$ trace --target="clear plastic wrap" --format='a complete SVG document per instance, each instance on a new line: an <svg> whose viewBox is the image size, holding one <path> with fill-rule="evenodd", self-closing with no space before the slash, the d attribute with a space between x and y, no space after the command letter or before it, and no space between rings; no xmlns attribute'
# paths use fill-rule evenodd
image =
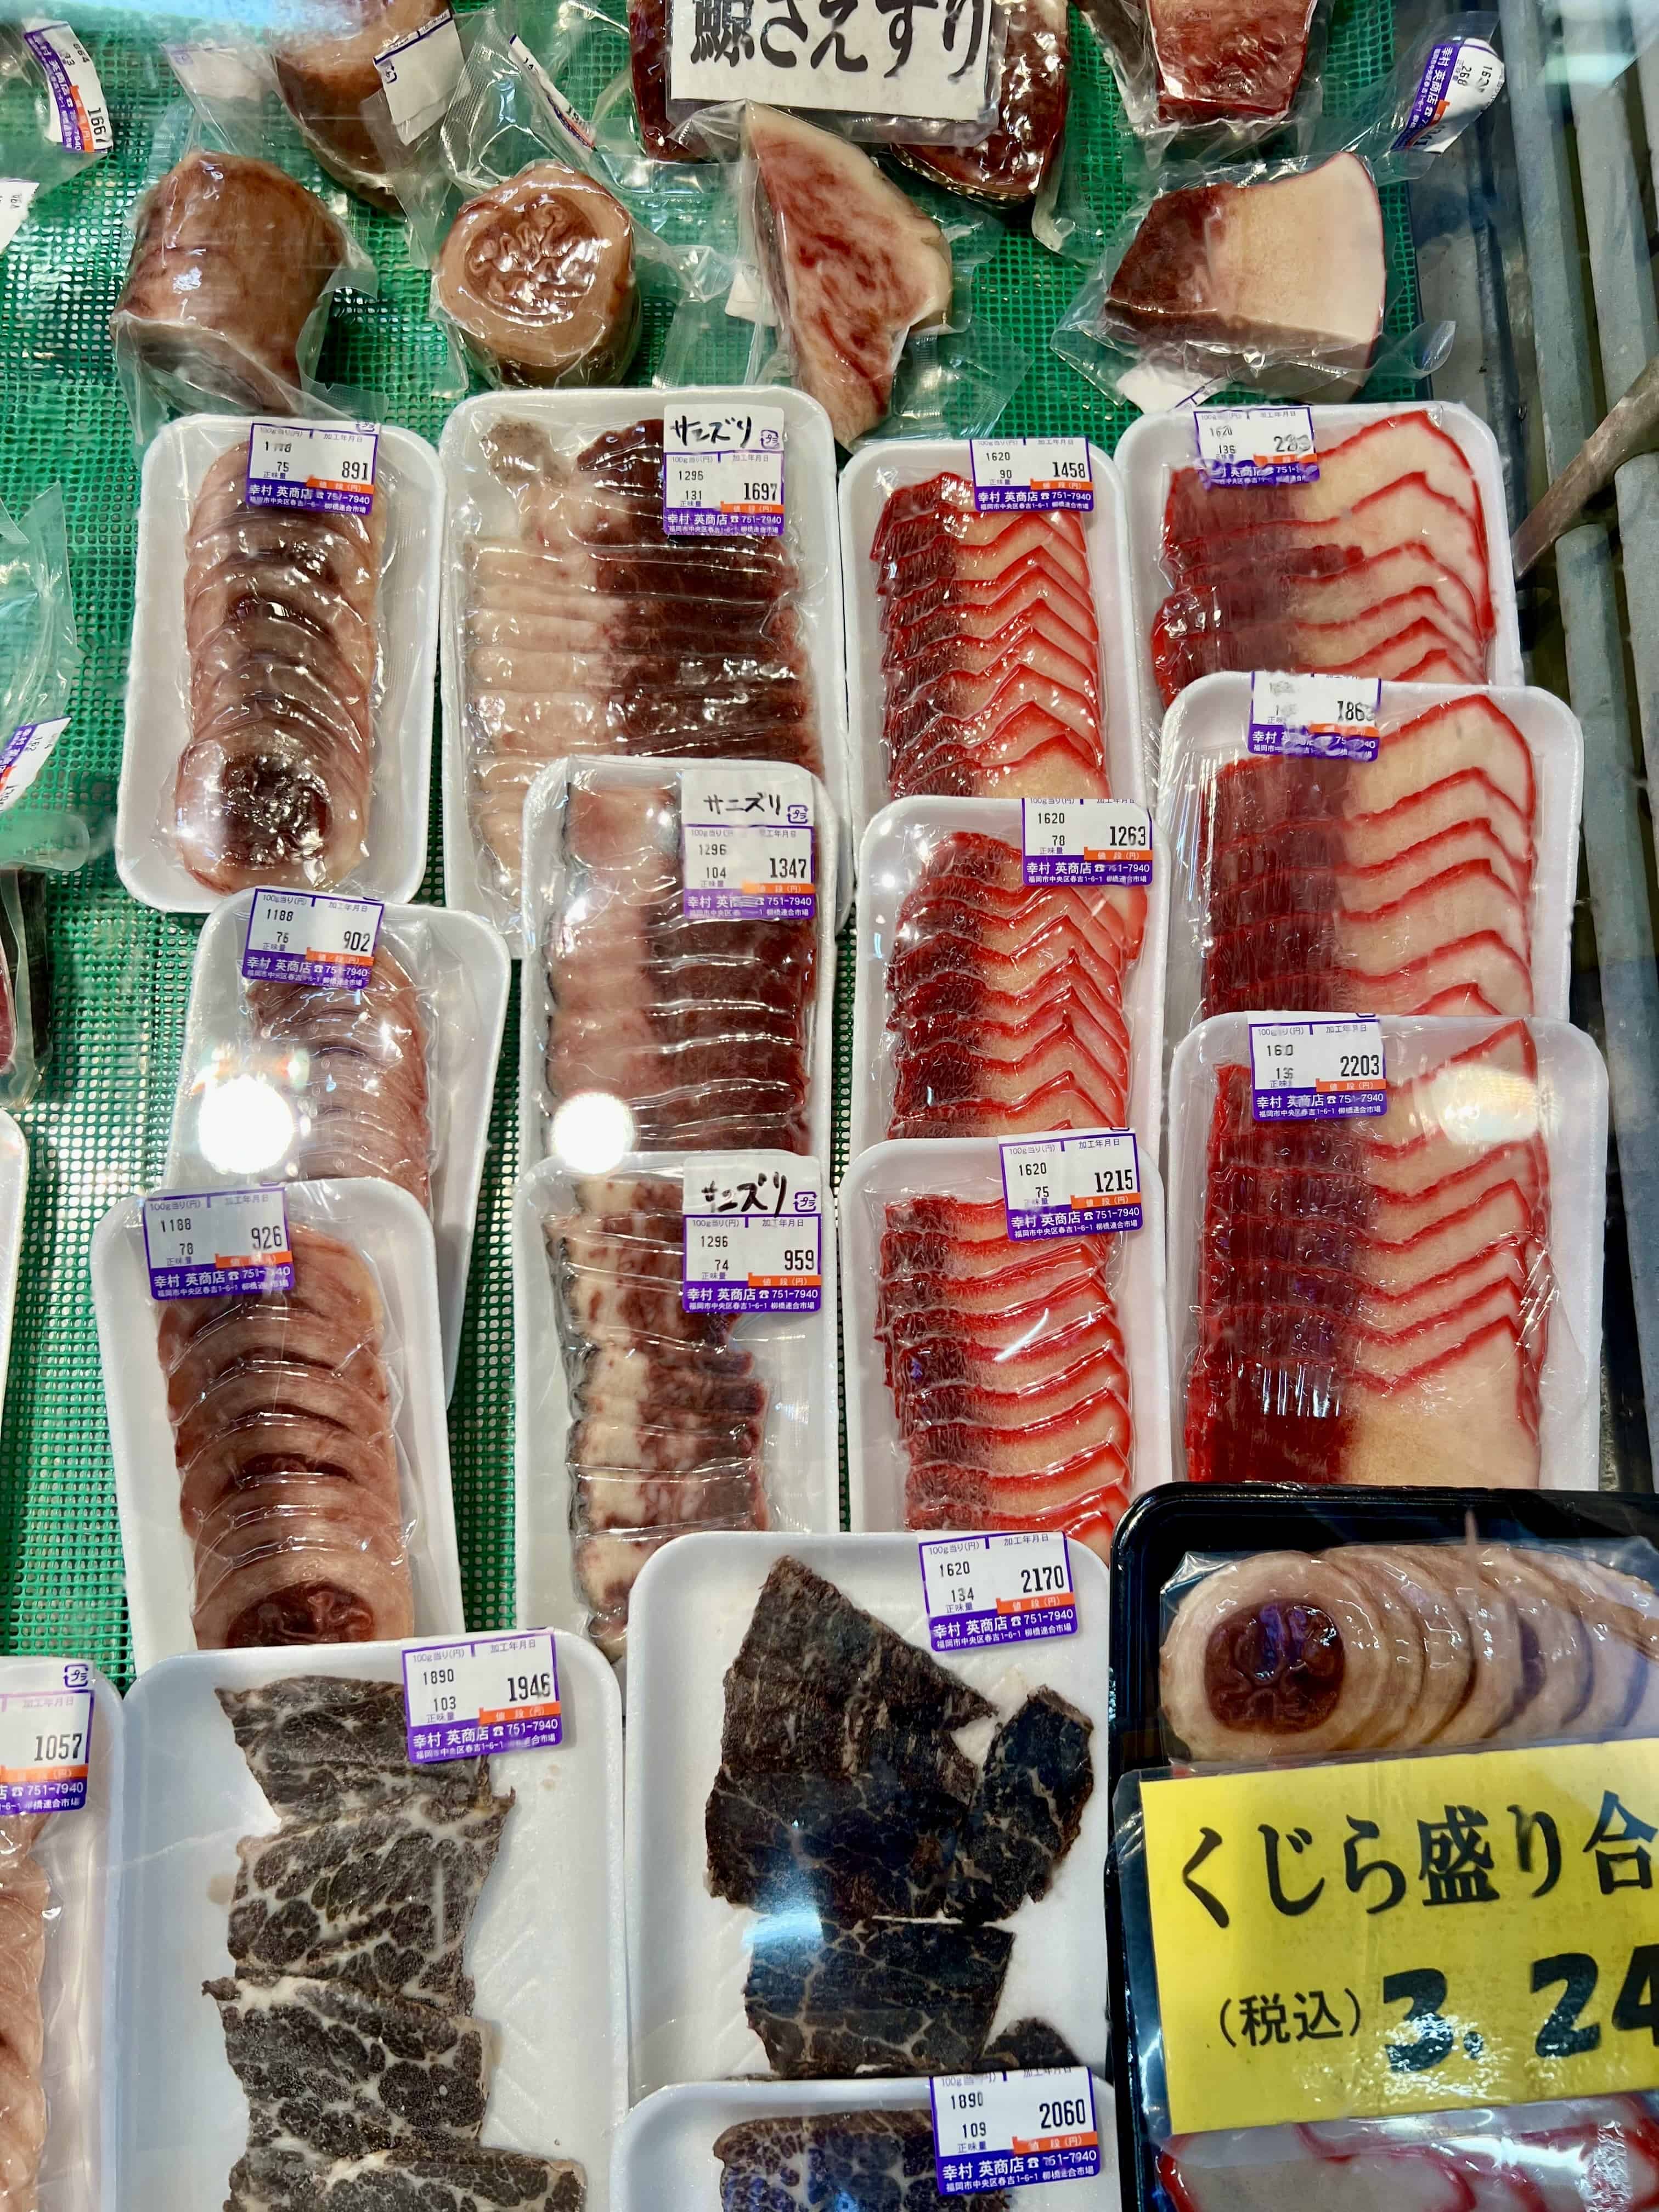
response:
<svg viewBox="0 0 1659 2212"><path fill-rule="evenodd" d="M900 1534L787 1537L722 1534L668 1547L646 1568L636 1593L629 1656L629 1984L636 2094L672 2083L771 2075L800 2084L1036 2063L1103 2067L1105 1966L1100 1887L1109 1824L1105 1779L1107 1577L1097 1561L1073 1553L1079 1632L1038 1644L932 1656L915 1540ZM1042 1784L1014 1778L1036 1735L1043 1738ZM1007 1850L972 1854L994 1824Z"/></svg>
<svg viewBox="0 0 1659 2212"><path fill-rule="evenodd" d="M398 203L384 162L362 113L365 103L382 90L375 57L448 14L445 0L332 0L332 4L312 10L302 33L272 41L269 61L284 106L321 167L359 197L390 212L398 213Z"/></svg>
<svg viewBox="0 0 1659 2212"><path fill-rule="evenodd" d="M246 504L250 420L195 416L168 426L147 453L143 473L135 620L117 835L117 866L133 896L165 908L207 911L225 894L253 885L361 891L384 900L411 897L424 870L443 493L435 453L411 432L385 424L362 426L375 432L374 500L368 514Z"/></svg>
<svg viewBox="0 0 1659 2212"><path fill-rule="evenodd" d="M234 896L211 915L198 943L169 1150L168 1187L186 1191L266 1180L379 1175L408 1190L431 1214L435 1237L447 1383L453 1385L477 1196L508 989L509 965L499 936L478 918L427 907L388 908L380 924L374 975L368 989L246 979L240 971L254 892Z"/></svg>
<svg viewBox="0 0 1659 2212"><path fill-rule="evenodd" d="M988 134L967 146L901 138L892 148L897 159L947 190L1009 214L1030 207L1040 198L1060 158L1068 109L1070 45L1068 10L1060 0L997 0L1004 34L994 118Z"/></svg>
<svg viewBox="0 0 1659 2212"><path fill-rule="evenodd" d="M0 1101L9 1105L26 1105L38 1090L50 1060L52 1048L52 975L44 876L28 870L0 869Z"/></svg>
<svg viewBox="0 0 1659 2212"><path fill-rule="evenodd" d="M29 16L0 27L0 178L4 179L5 200L0 204L0 252L43 197L82 172L112 148L113 138L110 113L97 65L105 41L95 34L88 46L67 22L42 16Z"/></svg>
<svg viewBox="0 0 1659 2212"><path fill-rule="evenodd" d="M93 1263L94 1291L114 1453L137 1665L195 1646L368 1641L392 1633L459 1632L462 1615L441 1381L442 1368L430 1223L408 1194L379 1180L294 1183L285 1194L295 1276L292 1293L152 1301L140 1201L124 1200L100 1224Z"/></svg>
<svg viewBox="0 0 1659 2212"><path fill-rule="evenodd" d="M823 1532L838 1526L836 1253L826 1178L818 1164L823 1273L817 1312L687 1313L684 1309L683 1182L690 1152L628 1153L605 1174L582 1174L551 1159L522 1176L514 1198L515 1516L517 1618L579 1625L612 1660L624 1656L631 1590L646 1562L672 1539L715 1528ZM745 1172L796 1180L801 1163L796 1156L757 1152Z"/></svg>
<svg viewBox="0 0 1659 2212"><path fill-rule="evenodd" d="M1659 1556L1645 1541L1593 1552L1584 1546L1486 1542L1471 1534L1462 1543L1340 1544L1316 1553L1274 1550L1240 1558L1190 1555L1164 1589L1160 1672L1163 1730L1170 1759L1240 1765L1316 1757L1651 1734L1659 1719Z"/></svg>
<svg viewBox="0 0 1659 2212"><path fill-rule="evenodd" d="M1139 1155L1143 1227L1138 1231L1011 1242L998 1140L981 1138L884 1143L860 1155L841 1187L849 1493L854 1526L941 1529L1058 1529L1104 1556L1131 1494L1166 1480L1169 1391L1164 1355L1162 1206L1149 1145Z"/></svg>
<svg viewBox="0 0 1659 2212"><path fill-rule="evenodd" d="M1172 871L1168 1029L1176 1039L1207 1015L1278 1007L1360 1014L1480 1014L1567 1018L1571 908L1576 893L1583 738L1568 709L1539 690L1470 691L1384 684L1377 712L1376 761L1252 755L1248 677L1204 678L1184 694L1166 719L1158 816Z"/></svg>
<svg viewBox="0 0 1659 2212"><path fill-rule="evenodd" d="M1173 147L1182 161L1227 161L1269 138L1305 152L1320 112L1323 63L1331 11L1328 0L1274 0L1272 6L1244 8L1229 0L1090 0L1084 11L1104 52L1120 89L1128 122L1148 161L1156 165Z"/></svg>
<svg viewBox="0 0 1659 2212"><path fill-rule="evenodd" d="M1014 1134L1063 1128L1133 1127L1149 1156L1157 1158L1160 1122L1166 865L1161 843L1154 850L1152 887L1082 889L1023 884L1021 807L1015 802L947 799L900 800L872 820L860 852L851 1155L885 1138Z"/></svg>
<svg viewBox="0 0 1659 2212"><path fill-rule="evenodd" d="M684 407L726 415L782 402L785 529L781 537L669 536L663 528L663 405L636 394L475 399L453 416L441 449L448 494L448 577L444 635L447 896L518 935L524 800L538 772L558 761L647 755L670 760L769 759L831 779L836 811L844 811L845 693L840 671L842 617L834 514L834 456L822 413L795 396L710 387L681 394Z"/></svg>
<svg viewBox="0 0 1659 2212"><path fill-rule="evenodd" d="M0 505L0 865L72 872L99 849L107 836L111 799L106 780L91 775L81 763L70 709L83 659L70 582L67 528L62 489L55 485L35 500L17 524Z"/></svg>
<svg viewBox="0 0 1659 2212"><path fill-rule="evenodd" d="M1255 1121L1247 1018L1231 1015L1203 1024L1177 1049L1170 1076L1171 1366L1188 1480L1575 1489L1595 1484L1607 1073L1592 1041L1563 1022L1382 1018L1389 1104L1382 1116Z"/></svg>
<svg viewBox="0 0 1659 2212"><path fill-rule="evenodd" d="M811 807L816 878L811 920L736 919L685 912L678 764L669 761L575 762L543 773L526 802L520 1087L520 1159L560 1157L574 1166L603 1165L629 1151L781 1151L829 1156L834 945L839 863L834 821L822 786L801 769L745 761L730 766Z"/></svg>
<svg viewBox="0 0 1659 2212"><path fill-rule="evenodd" d="M558 1636L552 1645L562 1732L559 1741L416 1765L408 1759L404 1644L194 1654L143 1677L127 1700L131 1752L115 2046L116 2192L122 2212L177 2212L184 2205L427 2205L480 2212L574 2212L602 2203L610 2138L628 2106L623 1904L622 1713L611 1669L578 1638Z"/></svg>

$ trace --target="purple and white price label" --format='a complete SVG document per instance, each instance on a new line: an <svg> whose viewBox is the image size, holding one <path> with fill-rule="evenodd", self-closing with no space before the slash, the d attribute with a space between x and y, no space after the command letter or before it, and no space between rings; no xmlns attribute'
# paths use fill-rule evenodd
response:
<svg viewBox="0 0 1659 2212"><path fill-rule="evenodd" d="M553 1632L541 1628L405 1647L403 1654L408 1754L411 1765L437 1764L483 1755L550 1747L562 1742L562 1717Z"/></svg>
<svg viewBox="0 0 1659 2212"><path fill-rule="evenodd" d="M1118 1130L1060 1134L1000 1142L1000 1150L1009 1238L1015 1242L1139 1231L1143 1225L1137 1142L1132 1131Z"/></svg>
<svg viewBox="0 0 1659 2212"><path fill-rule="evenodd" d="M68 716L17 726L0 753L0 813L16 803L38 777L54 750L70 720Z"/></svg>
<svg viewBox="0 0 1659 2212"><path fill-rule="evenodd" d="M374 66L381 82L392 125L403 143L407 144L434 122L447 106L464 65L461 43L453 12L447 9L374 56Z"/></svg>
<svg viewBox="0 0 1659 2212"><path fill-rule="evenodd" d="M1149 887L1152 879L1152 823L1150 811L1122 800L1092 799L1022 799L1023 878L1028 885L1066 885L1079 887Z"/></svg>
<svg viewBox="0 0 1659 2212"><path fill-rule="evenodd" d="M1316 1017L1249 1024L1254 1121L1262 1122L1382 1115L1388 1111L1386 1060L1380 1021L1375 1018Z"/></svg>
<svg viewBox="0 0 1659 2212"><path fill-rule="evenodd" d="M374 498L379 434L373 424L317 424L288 421L257 421L250 428L246 488L247 505L368 515Z"/></svg>
<svg viewBox="0 0 1659 2212"><path fill-rule="evenodd" d="M823 1293L823 1200L820 1172L815 1162L773 1154L754 1157L737 1153L704 1155L688 1161L683 1170L684 1257L682 1307L687 1313L816 1313L821 1310Z"/></svg>
<svg viewBox="0 0 1659 2212"><path fill-rule="evenodd" d="M112 149L113 140L109 106L96 68L85 45L69 23L61 20L29 18L23 33L25 43L45 77L53 102L48 116L48 131L52 140L70 152L100 156Z"/></svg>
<svg viewBox="0 0 1659 2212"><path fill-rule="evenodd" d="M969 1535L920 1540L919 1553L932 1650L944 1653L1027 1640L1044 1640L1077 1633L1078 1621L1067 1540L1062 1532L1041 1531Z"/></svg>
<svg viewBox="0 0 1659 2212"><path fill-rule="evenodd" d="M1082 436L969 440L970 462L975 512L980 514L1039 510L1092 512L1094 502L1091 462L1087 439Z"/></svg>
<svg viewBox="0 0 1659 2212"><path fill-rule="evenodd" d="M1206 481L1214 486L1283 484L1314 481L1320 474L1310 409L1305 406L1222 410L1201 405L1193 410L1199 468Z"/></svg>
<svg viewBox="0 0 1659 2212"><path fill-rule="evenodd" d="M1092 2078L1085 2067L933 2078L930 2085L934 2131L937 2187L942 2196L964 2196L1097 2177L1102 2170Z"/></svg>
<svg viewBox="0 0 1659 2212"><path fill-rule="evenodd" d="M702 763L680 770L683 913L688 920L811 921L817 912L813 790L807 772L786 766L741 769Z"/></svg>
<svg viewBox="0 0 1659 2212"><path fill-rule="evenodd" d="M1497 99L1505 82L1504 66L1491 46L1482 39L1437 41L1429 52L1403 128L1394 142L1394 150L1441 151L1455 141L1464 127Z"/></svg>
<svg viewBox="0 0 1659 2212"><path fill-rule="evenodd" d="M785 422L781 409L741 406L664 410L664 529L670 535L782 535L785 525L784 479Z"/></svg>
<svg viewBox="0 0 1659 2212"><path fill-rule="evenodd" d="M151 1297L155 1300L289 1292L294 1286L294 1264L283 1188L263 1187L198 1194L158 1194L143 1200L142 1220Z"/></svg>
<svg viewBox="0 0 1659 2212"><path fill-rule="evenodd" d="M380 902L260 888L253 893L241 964L242 976L252 981L272 981L357 991L368 988L384 908Z"/></svg>
<svg viewBox="0 0 1659 2212"><path fill-rule="evenodd" d="M87 1800L91 1759L94 1703L91 1668L85 1662L55 1660L8 1663L5 1690L0 1693L0 1817L73 1812L83 1808Z"/></svg>
<svg viewBox="0 0 1659 2212"><path fill-rule="evenodd" d="M1374 763L1379 753L1380 679L1316 673L1259 671L1252 672L1247 746L1250 754L1304 757Z"/></svg>

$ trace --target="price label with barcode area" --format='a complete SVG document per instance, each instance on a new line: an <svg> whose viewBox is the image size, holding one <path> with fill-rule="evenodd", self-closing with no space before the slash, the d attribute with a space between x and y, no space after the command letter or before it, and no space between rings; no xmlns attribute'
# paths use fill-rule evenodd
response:
<svg viewBox="0 0 1659 2212"><path fill-rule="evenodd" d="M79 1811L86 1803L92 1754L94 1700L91 1668L84 1662L49 1661L8 1662L5 1690L0 1693L0 1817Z"/></svg>
<svg viewBox="0 0 1659 2212"><path fill-rule="evenodd" d="M412 1764L434 1764L483 1754L549 1747L562 1741L562 1717L554 1636L549 1629L497 1634L406 1648L403 1655L409 1756Z"/></svg>

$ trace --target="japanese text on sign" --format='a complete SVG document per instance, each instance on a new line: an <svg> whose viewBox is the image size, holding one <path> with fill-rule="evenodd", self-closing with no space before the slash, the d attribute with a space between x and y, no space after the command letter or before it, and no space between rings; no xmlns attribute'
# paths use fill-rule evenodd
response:
<svg viewBox="0 0 1659 2212"><path fill-rule="evenodd" d="M243 977L356 990L366 989L372 978L376 945L384 910L380 902L261 888L253 893L241 965Z"/></svg>
<svg viewBox="0 0 1659 2212"><path fill-rule="evenodd" d="M1091 2079L1086 2067L934 2077L930 2085L935 2140L936 2179L940 2195L954 2197L1097 2176L1102 2166Z"/></svg>
<svg viewBox="0 0 1659 2212"><path fill-rule="evenodd" d="M964 121L980 116L987 107L993 14L988 0L672 0L670 88L672 100L703 103L750 100L795 108Z"/></svg>
<svg viewBox="0 0 1659 2212"><path fill-rule="evenodd" d="M1273 483L1312 481L1320 474L1310 411L1306 406L1237 410L1200 407L1194 410L1196 450L1200 471L1208 482L1216 485Z"/></svg>
<svg viewBox="0 0 1659 2212"><path fill-rule="evenodd" d="M1137 1142L1132 1131L1080 1133L1000 1142L1000 1151L1009 1237L1019 1241L1139 1230L1143 1224Z"/></svg>
<svg viewBox="0 0 1659 2212"><path fill-rule="evenodd" d="M1042 1640L1077 1633L1078 1621L1067 1540L1062 1532L1037 1531L921 1540L919 1551L931 1646L938 1653L1026 1640Z"/></svg>
<svg viewBox="0 0 1659 2212"><path fill-rule="evenodd" d="M550 1747L562 1741L561 1709L553 1633L545 1628L410 1647L403 1653L409 1759L413 1765L433 1764L484 1754Z"/></svg>
<svg viewBox="0 0 1659 2212"><path fill-rule="evenodd" d="M0 1697L0 1817L73 1812L86 1805L90 1766L94 1699L91 1669L86 1662L43 1660L23 1673L15 1662L8 1674L8 1688Z"/></svg>
<svg viewBox="0 0 1659 2212"><path fill-rule="evenodd" d="M813 1161L731 1154L704 1156L687 1162L683 1171L684 1253L681 1305L688 1312L817 1312L822 1305L823 1205L820 1172Z"/></svg>
<svg viewBox="0 0 1659 2212"><path fill-rule="evenodd" d="M1171 2128L1176 2132L1589 2096L1659 2087L1659 1901L1653 1869L1659 1832L1659 1741L1639 1740L1143 1782L1145 1856Z"/></svg>
<svg viewBox="0 0 1659 2212"><path fill-rule="evenodd" d="M143 1200L142 1219L151 1296L157 1300L292 1291L294 1270L284 1194L279 1186L198 1194L161 1194Z"/></svg>
<svg viewBox="0 0 1659 2212"><path fill-rule="evenodd" d="M1152 880L1152 826L1150 811L1122 800L1092 799L1022 799L1023 874L1027 884L1091 886L1147 886Z"/></svg>
<svg viewBox="0 0 1659 2212"><path fill-rule="evenodd" d="M68 716L17 726L0 753L0 812L3 812L20 799L37 778L50 758L69 722Z"/></svg>
<svg viewBox="0 0 1659 2212"><path fill-rule="evenodd" d="M1388 1111L1385 1051L1379 1021L1374 1018L1314 1017L1297 1021L1249 1023L1254 1119L1257 1122L1379 1115Z"/></svg>
<svg viewBox="0 0 1659 2212"><path fill-rule="evenodd" d="M1372 763L1377 759L1381 679L1260 671L1252 672L1247 746L1251 754L1303 756Z"/></svg>
<svg viewBox="0 0 1659 2212"><path fill-rule="evenodd" d="M305 424L291 422L255 422L249 434L246 496L249 506L282 507L366 515L371 511L374 495L379 434L370 424L345 426Z"/></svg>
<svg viewBox="0 0 1659 2212"><path fill-rule="evenodd" d="M1094 502L1091 461L1086 438L1062 437L970 440L969 451L975 511L979 514L1062 509L1091 513Z"/></svg>
<svg viewBox="0 0 1659 2212"><path fill-rule="evenodd" d="M680 771L683 910L688 919L811 921L817 912L812 787L806 772L785 767L750 770L700 765Z"/></svg>
<svg viewBox="0 0 1659 2212"><path fill-rule="evenodd" d="M786 518L783 489L785 428L781 410L743 407L723 410L666 410L664 423L664 528L671 535L781 535Z"/></svg>
<svg viewBox="0 0 1659 2212"><path fill-rule="evenodd" d="M1504 83L1504 66L1489 44L1483 40L1440 40L1431 49L1403 128L1395 142L1395 150L1440 151L1454 141L1464 126L1497 98Z"/></svg>

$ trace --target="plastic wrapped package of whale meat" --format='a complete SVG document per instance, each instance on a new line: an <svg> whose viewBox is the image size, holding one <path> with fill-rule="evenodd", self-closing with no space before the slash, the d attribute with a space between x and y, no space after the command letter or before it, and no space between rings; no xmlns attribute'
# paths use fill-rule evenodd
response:
<svg viewBox="0 0 1659 2212"><path fill-rule="evenodd" d="M50 1059L52 979L46 916L45 878L31 870L0 869L0 1104L25 1104L37 1091Z"/></svg>

